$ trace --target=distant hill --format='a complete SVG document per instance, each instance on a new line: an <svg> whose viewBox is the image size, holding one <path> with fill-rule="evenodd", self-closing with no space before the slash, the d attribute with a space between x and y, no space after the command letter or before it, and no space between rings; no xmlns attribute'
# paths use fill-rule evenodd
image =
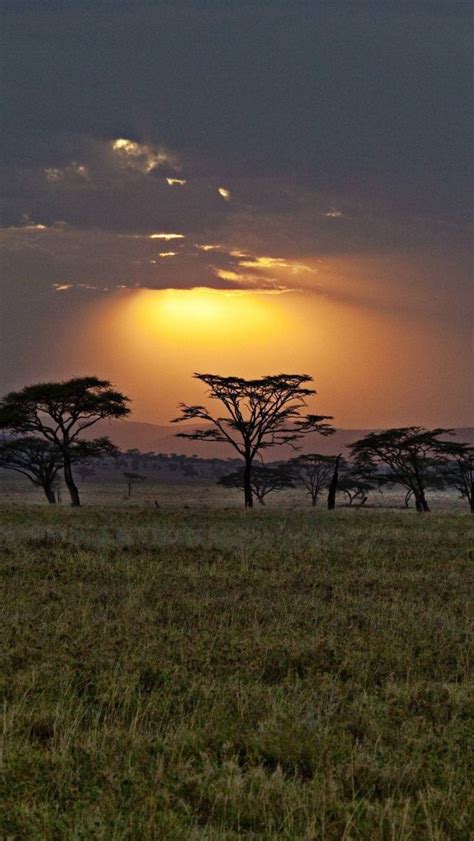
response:
<svg viewBox="0 0 474 841"><path fill-rule="evenodd" d="M101 435L109 435L113 442L122 450L137 448L142 452L171 453L186 455L195 455L208 458L225 458L235 456L235 452L230 445L194 441L175 437L177 432L194 427L190 424L164 426L134 421L125 420L110 422L105 421L97 423L90 431L90 437ZM308 434L300 443L299 452L318 452L326 454L344 452L345 447L373 430L365 429L338 429L333 436L324 437L315 433ZM458 440L474 443L474 427L466 427L455 430ZM272 448L272 459L287 458L295 452L288 446Z"/></svg>

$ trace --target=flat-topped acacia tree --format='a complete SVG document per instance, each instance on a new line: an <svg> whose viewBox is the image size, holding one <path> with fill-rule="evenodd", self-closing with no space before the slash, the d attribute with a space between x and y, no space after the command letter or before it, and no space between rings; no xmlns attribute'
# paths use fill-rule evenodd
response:
<svg viewBox="0 0 474 841"><path fill-rule="evenodd" d="M24 387L21 391L8 393L0 402L0 428L19 434L31 434L42 437L56 446L62 455L64 479L69 491L72 506L80 506L79 493L73 477L72 466L74 462L74 450L81 441L80 434L104 418L120 418L126 416L130 411L127 405L129 399L120 392L115 390L108 380L102 380L94 376L74 377L68 381L42 383ZM106 441L112 446L108 439L101 438L89 443L97 444L97 451L107 450Z"/></svg>
<svg viewBox="0 0 474 841"><path fill-rule="evenodd" d="M42 488L47 499L50 504L56 504L56 496L54 487L57 476L63 465L62 454L56 445L44 439L31 436L23 436L16 439L4 441L0 444L0 468L13 471L27 477L35 485Z"/></svg>
<svg viewBox="0 0 474 841"><path fill-rule="evenodd" d="M323 488L329 486L330 481L334 474L337 456L314 453L301 455L292 459L288 462L288 466L299 484L303 485L311 499L312 506L316 507L318 498Z"/></svg>
<svg viewBox="0 0 474 841"><path fill-rule="evenodd" d="M443 479L441 474L443 461L439 454L441 444L439 437L453 434L453 430L441 428L429 429L418 426L399 428L393 428L378 432L372 432L349 446L355 466L362 477L374 478L382 482L399 484L414 495L417 512L423 513L430 510L425 495L427 488L435 486ZM384 468L388 468L388 473L384 473Z"/></svg>
<svg viewBox="0 0 474 841"><path fill-rule="evenodd" d="M253 495L251 479L252 465L257 454L266 449L283 444L288 444L295 448L298 441L308 432L316 431L323 435L333 434L334 430L330 423L332 416L308 414L303 415L307 398L317 393L305 384L312 382L312 377L305 374L276 374L248 380L240 377L195 373L194 377L207 386L209 398L218 402L225 408L225 414L213 414L205 406L180 404L181 416L173 419L173 423L191 420L202 421L211 425L201 429L178 433L177 437L195 440L230 444L244 460L243 488L246 507L253 507Z"/></svg>
<svg viewBox="0 0 474 841"><path fill-rule="evenodd" d="M458 490L462 497L466 499L470 507L470 511L474 514L474 446L465 442L445 441L440 441L437 446L437 451L444 461L442 476L445 478L446 484L453 486Z"/></svg>
<svg viewBox="0 0 474 841"><path fill-rule="evenodd" d="M265 505L265 497L272 492L285 490L294 487L291 474L284 462L283 464L271 466L257 464L252 466L251 475L251 488L260 505ZM224 476L216 483L227 488L235 488L241 490L244 488L244 468L242 467L237 470Z"/></svg>
<svg viewBox="0 0 474 841"><path fill-rule="evenodd" d="M58 446L45 438L30 436L21 436L4 440L0 443L0 468L13 471L27 477L33 484L42 488L49 503L54 505L57 501L55 487L59 473L63 468L64 463L63 454ZM106 436L89 441L78 441L70 447L70 453L71 463L82 464L107 456L118 456L118 449Z"/></svg>

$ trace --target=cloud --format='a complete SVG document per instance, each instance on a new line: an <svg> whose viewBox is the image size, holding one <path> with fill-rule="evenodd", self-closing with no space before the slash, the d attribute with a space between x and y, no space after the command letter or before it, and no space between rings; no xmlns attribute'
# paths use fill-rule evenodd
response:
<svg viewBox="0 0 474 841"><path fill-rule="evenodd" d="M90 171L88 166L72 161L70 164L63 168L55 167L49 167L45 168L44 173L47 181L51 184L58 184L62 182L74 182L78 183L90 181L91 176Z"/></svg>
<svg viewBox="0 0 474 841"><path fill-rule="evenodd" d="M180 169L180 164L177 156L162 147L153 148L147 144L143 144L126 138L119 138L111 141L111 148L119 164L125 168L145 174L149 174L158 169L166 165L170 166L174 169Z"/></svg>
<svg viewBox="0 0 474 841"><path fill-rule="evenodd" d="M185 235L180 233L154 233L149 235L149 239L156 240L156 239L161 240L169 241L170 240L180 239L184 239Z"/></svg>
<svg viewBox="0 0 474 841"><path fill-rule="evenodd" d="M334 209L332 209L324 213L325 218L340 218L344 216L343 212L340 210Z"/></svg>

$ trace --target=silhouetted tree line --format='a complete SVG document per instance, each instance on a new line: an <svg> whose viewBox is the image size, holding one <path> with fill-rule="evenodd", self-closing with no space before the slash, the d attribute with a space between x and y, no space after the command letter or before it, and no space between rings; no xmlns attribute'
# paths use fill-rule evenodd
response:
<svg viewBox="0 0 474 841"><path fill-rule="evenodd" d="M313 378L304 374L278 374L251 380L197 373L195 377L207 387L208 398L219 406L215 412L202 405L181 405L181 415L171 422L204 421L207 426L176 434L191 440L229 444L237 453L236 459L201 459L173 454L140 453L137 449L121 453L106 435L87 441L81 435L101 420L126 417L130 413L129 398L113 388L110 382L93 376L72 378L66 381L35 384L8 394L0 401L0 429L3 435L0 445L0 467L22 474L42 489L50 503L57 502L58 475L63 475L73 507L81 504L75 477L76 472L85 479L105 459L128 460L122 475L130 497L134 486L147 478L138 471L144 458L157 469L165 462L170 471L179 469L189 478L199 474L198 465L202 462L210 463L222 486L242 489L246 507L253 508L254 498L262 505L269 493L299 486L305 489L314 507L324 493L329 511L335 507L337 494L344 494L349 505L364 506L371 492L398 485L404 488L406 506L412 497L419 513L430 511L427 496L430 490L455 488L474 511L474 447L470 444L451 440L453 430L443 428L427 429L416 426L372 432L349 446L350 460L340 454L296 454L302 439L311 431L328 437L334 433L331 416L306 413L306 398L317 394L309 385ZM295 450L295 456L285 462L263 463L264 452L283 443Z"/></svg>

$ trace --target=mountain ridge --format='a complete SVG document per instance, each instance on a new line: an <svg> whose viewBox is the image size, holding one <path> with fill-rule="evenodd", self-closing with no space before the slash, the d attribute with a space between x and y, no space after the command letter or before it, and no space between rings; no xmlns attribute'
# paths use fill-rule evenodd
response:
<svg viewBox="0 0 474 841"><path fill-rule="evenodd" d="M209 458L218 457L225 458L236 455L231 445L212 442L202 442L176 437L177 433L186 429L201 428L205 426L188 424L176 425L162 425L145 422L128 420L104 421L99 422L88 431L87 437L92 438L107 434L122 451L135 448L143 452L150 452L185 455L196 455ZM298 453L318 452L328 454L343 452L348 445L372 431L378 431L375 427L371 429L337 429L333 435L325 437L317 433L309 433L298 443ZM474 427L456 427L455 432L457 440L474 443ZM272 458L288 457L296 451L287 444L272 448Z"/></svg>

